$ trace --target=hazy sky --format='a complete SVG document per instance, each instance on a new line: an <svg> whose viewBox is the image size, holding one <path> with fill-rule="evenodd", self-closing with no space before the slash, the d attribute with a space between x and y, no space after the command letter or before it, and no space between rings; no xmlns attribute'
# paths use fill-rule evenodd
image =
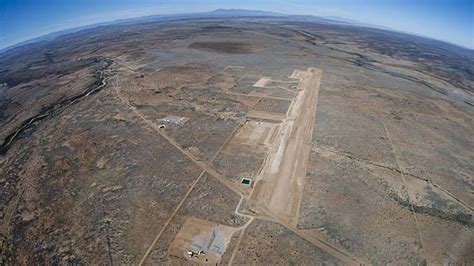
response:
<svg viewBox="0 0 474 266"><path fill-rule="evenodd" d="M389 27L394 29L423 35L474 49L474 0L291 0L287 1L253 0L232 0L228 1L206 0L180 0L176 1L144 0L0 0L0 48L5 47L35 37L60 30L112 20L158 14L165 14L209 11L219 8L239 8L280 12L288 14L303 14L323 16L337 16L367 23Z"/></svg>

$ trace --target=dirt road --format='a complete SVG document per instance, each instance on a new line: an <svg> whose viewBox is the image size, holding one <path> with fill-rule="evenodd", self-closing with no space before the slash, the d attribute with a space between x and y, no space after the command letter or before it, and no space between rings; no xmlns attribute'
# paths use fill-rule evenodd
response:
<svg viewBox="0 0 474 266"><path fill-rule="evenodd" d="M310 68L306 71L297 71L293 76L300 79L299 88L301 90L289 108L286 119L282 123L275 144L270 150L266 161L259 176L254 193L252 195L252 201L272 214L296 227L297 220L303 189L309 155L318 98L320 82L322 72L318 69Z"/></svg>
<svg viewBox="0 0 474 266"><path fill-rule="evenodd" d="M190 153L183 149L170 137L163 133L155 123L148 119L129 103L127 99L120 93L118 76L114 85L114 89L119 99L125 104L147 124L188 157L195 163L203 169L199 177L192 183L190 188L156 236L141 259L138 265L143 265L166 228L177 213L193 189L196 184L206 172L217 179L220 182L234 192L246 198L249 195L242 194L234 185L219 174L209 166L209 163L199 161L193 157ZM325 241L324 238L312 237L302 233L296 229L296 226L287 222L288 220L283 220L272 213L265 210L264 215L268 216L272 220L281 224L305 239L347 264L361 264L361 260L355 257L341 249ZM254 217L237 212L243 199L242 197L241 200L237 206L235 211L236 215L247 217L249 220L246 224L236 229L242 231L239 240L243 236L245 229L255 218L264 219L264 217ZM316 70L316 81L312 82L318 85L310 90L303 91L313 91L313 103L317 103L317 95L319 88L319 81L321 74L320 70ZM210 162L214 160L228 141L229 141L240 126L239 125L220 148ZM309 96L301 91L294 103L304 99ZM306 81L302 78L300 84L300 88L306 88L312 84L306 83L312 79ZM298 203L298 210L302 194L303 183L300 184ZM309 140L304 142L308 146L311 140L311 136L309 136ZM311 125L311 130L315 114L312 114ZM293 104L288 112L293 114ZM306 164L308 155L306 155L304 163ZM309 70L305 72L300 72L310 74ZM300 111L305 109L295 108ZM306 166L303 172L306 173ZM298 212L296 210L296 218ZM235 257L234 253L231 257ZM295 111L295 114L299 113Z"/></svg>

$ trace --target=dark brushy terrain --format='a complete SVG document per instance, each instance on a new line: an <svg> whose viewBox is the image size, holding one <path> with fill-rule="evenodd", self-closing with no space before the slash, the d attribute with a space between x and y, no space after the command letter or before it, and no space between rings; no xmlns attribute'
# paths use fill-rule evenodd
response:
<svg viewBox="0 0 474 266"><path fill-rule="evenodd" d="M474 264L474 178L474 52L437 41L388 31L293 17L245 17L231 16L102 26L15 48L0 55L0 264L182 264L186 260L168 254L169 245L189 216L237 228L220 263L247 264L343 264L349 261L377 264ZM265 160L268 148L234 137L251 120L258 126L264 123L269 131L279 127L268 119L250 119L249 112L265 112L284 116L297 93L295 80L289 78L295 69L304 70L310 67L321 69L322 75L307 172L296 224L289 225L253 207L248 197L252 189L239 183L242 177L254 179ZM169 115L184 117L183 123L171 123L160 120ZM254 86L263 76L272 79L264 86Z"/></svg>

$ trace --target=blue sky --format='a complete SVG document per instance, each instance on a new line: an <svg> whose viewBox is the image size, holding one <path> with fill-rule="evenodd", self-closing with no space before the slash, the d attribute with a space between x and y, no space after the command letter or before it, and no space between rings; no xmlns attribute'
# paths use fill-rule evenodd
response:
<svg viewBox="0 0 474 266"><path fill-rule="evenodd" d="M290 0L286 1L254 0L232 0L228 1L206 0L186 0L170 1L148 0L0 0L0 48L5 47L35 37L60 30L112 20L158 14L169 14L208 11L220 8L231 8L254 9L279 12L290 14L302 14L322 16L337 16L371 24L383 26L406 32L414 33L445 41L474 49L474 0Z"/></svg>

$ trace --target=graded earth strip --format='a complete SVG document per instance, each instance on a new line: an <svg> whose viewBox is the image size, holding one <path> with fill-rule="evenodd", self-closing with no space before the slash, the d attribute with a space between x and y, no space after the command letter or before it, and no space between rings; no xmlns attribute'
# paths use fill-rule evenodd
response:
<svg viewBox="0 0 474 266"><path fill-rule="evenodd" d="M319 91L320 81L322 73L320 69L310 68L306 71L299 71L291 76L301 79L298 87L302 90L291 104L287 117L281 125L279 133L276 141L276 145L272 147L258 179L254 193L252 195L252 200L289 224L296 225L300 203L302 195L308 160L311 147L311 142Z"/></svg>
<svg viewBox="0 0 474 266"><path fill-rule="evenodd" d="M348 253L344 250L327 242L323 237L311 237L301 232L294 226L289 224L284 220L265 210L262 210L264 214L271 218L270 220L281 224L297 234L304 239L342 261L350 265L361 264L361 260ZM162 132L157 125L152 122L145 117L122 96L118 87L118 76L115 85L114 83L114 88L121 101L128 105L130 109L149 125L153 129L154 129L175 147L189 158L206 172L215 178L229 189L242 196L244 196L232 183L228 181L218 173L214 169L200 161L196 160L190 153L180 147L179 144L170 137ZM263 217L254 217L257 219L266 219ZM148 257L150 253L143 255ZM228 142L226 141L222 147ZM233 134L230 135L230 140ZM143 261L143 262L146 261L146 257ZM236 127L240 129L240 126ZM308 143L309 146L310 141ZM319 89L319 82L318 87Z"/></svg>

